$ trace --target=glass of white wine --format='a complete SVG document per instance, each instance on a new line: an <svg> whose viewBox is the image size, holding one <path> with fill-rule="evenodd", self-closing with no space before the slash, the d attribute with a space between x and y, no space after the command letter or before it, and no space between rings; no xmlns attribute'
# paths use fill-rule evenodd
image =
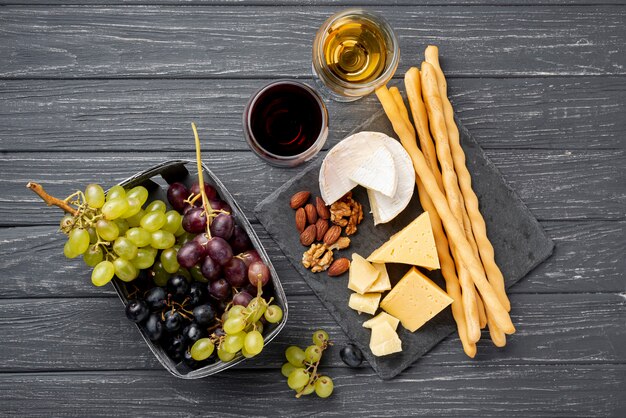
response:
<svg viewBox="0 0 626 418"><path fill-rule="evenodd" d="M317 32L314 41L312 63L314 78L322 95L337 101L346 102L353 101L371 93L378 87L387 83L395 73L399 62L400 52L397 38L388 22L381 17L359 8L340 11L327 19Z"/></svg>

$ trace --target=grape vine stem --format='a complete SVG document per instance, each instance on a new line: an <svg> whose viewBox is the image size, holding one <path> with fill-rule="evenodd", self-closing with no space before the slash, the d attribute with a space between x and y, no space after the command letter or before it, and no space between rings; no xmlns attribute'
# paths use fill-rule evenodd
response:
<svg viewBox="0 0 626 418"><path fill-rule="evenodd" d="M206 233L208 238L211 239L210 224L210 220L208 211L211 207L209 204L208 199L204 185L203 170L201 156L201 149L200 142L196 126L193 121L191 124L194 135L196 152L196 157L198 176L200 193L201 193L204 210L207 217Z"/></svg>
<svg viewBox="0 0 626 418"><path fill-rule="evenodd" d="M56 206L73 215L74 217L77 213L77 210L71 206L65 201L52 196L47 193L39 183L34 182L30 182L25 186L34 192L41 197L48 206Z"/></svg>

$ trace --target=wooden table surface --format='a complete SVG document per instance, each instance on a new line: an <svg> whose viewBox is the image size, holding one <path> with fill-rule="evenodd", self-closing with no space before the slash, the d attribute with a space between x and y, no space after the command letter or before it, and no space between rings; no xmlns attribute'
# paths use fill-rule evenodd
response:
<svg viewBox="0 0 626 418"><path fill-rule="evenodd" d="M512 316L518 330L504 349L496 349L484 336L474 360L464 357L457 335L448 338L394 380L382 382L367 365L349 370L338 357L347 338L253 217L254 206L299 170L270 168L248 150L242 136L241 115L248 97L269 80L288 77L310 82L311 42L316 29L328 15L345 7L330 0L281 0L269 4L256 0L189 1L155 0L107 0L101 7L85 0L0 0L0 30L0 415L74 416L121 415L137 416L248 415L297 416L439 415L472 416L626 416L626 1L544 0L403 1L361 0L346 3L362 5L387 17L399 36L403 56L396 78L421 61L426 44L438 44L456 112L556 243L555 255L511 289ZM221 178L251 218L276 265L290 302L290 319L284 330L259 358L211 378L189 382L171 377L158 363L125 315L112 287L94 288L81 261L63 259L58 210L46 207L24 187L28 180L41 181L52 194L63 196L93 181L109 186L153 164L172 158L194 158L190 120L199 123L207 163ZM279 371L287 344L307 345L313 329L326 328L336 342L323 370L334 379L337 391L330 399L294 399ZM331 145L380 108L374 97L349 104L330 103Z"/></svg>

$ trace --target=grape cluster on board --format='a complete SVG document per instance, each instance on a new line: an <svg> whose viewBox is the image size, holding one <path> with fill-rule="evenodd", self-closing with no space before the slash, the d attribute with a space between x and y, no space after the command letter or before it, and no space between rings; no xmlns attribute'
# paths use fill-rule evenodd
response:
<svg viewBox="0 0 626 418"><path fill-rule="evenodd" d="M289 346L285 352L287 363L283 364L281 372L287 379L287 383L290 389L294 390L298 398L304 395L308 395L314 392L321 398L329 397L332 393L334 388L334 384L331 378L327 376L318 374L317 370L321 361L323 353L331 343L329 339L328 333L323 330L318 330L313 333L312 339L313 343L304 350L296 346Z"/></svg>
<svg viewBox="0 0 626 418"><path fill-rule="evenodd" d="M149 195L148 190L140 185L128 190L116 185L107 193L97 184L89 184L83 192L77 192L66 200L78 208L76 213L63 216L60 229L69 236L63 251L69 259L82 255L86 264L93 267L92 282L99 287L116 277L125 282L129 300L125 309L128 319L141 325L149 339L159 343L174 361L183 361L191 368L198 368L218 359L227 362L235 358L240 351L247 358L261 353L264 344L263 331L265 325L281 322L283 312L280 306L271 304L272 298L263 298L263 288L271 279L270 271L253 248L247 233L234 221L229 204L220 199L215 188L205 182L203 191L197 182L189 189L183 183L172 183L166 192L171 211L164 201L154 200L146 205Z"/></svg>

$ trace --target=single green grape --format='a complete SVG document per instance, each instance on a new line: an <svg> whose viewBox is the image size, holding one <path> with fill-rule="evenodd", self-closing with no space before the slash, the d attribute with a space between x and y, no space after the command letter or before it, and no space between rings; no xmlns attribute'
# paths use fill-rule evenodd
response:
<svg viewBox="0 0 626 418"><path fill-rule="evenodd" d="M262 334L264 329L264 326L262 322L260 321L258 321L254 323L250 323L245 329L246 332L249 332L253 330L256 330Z"/></svg>
<svg viewBox="0 0 626 418"><path fill-rule="evenodd" d="M228 317L242 317L244 316L246 312L246 308L244 306L240 305L234 305L226 312L228 313Z"/></svg>
<svg viewBox="0 0 626 418"><path fill-rule="evenodd" d="M186 234L186 232L182 225L182 221L178 228L174 233L174 234L177 238L185 234Z"/></svg>
<svg viewBox="0 0 626 418"><path fill-rule="evenodd" d="M190 271L185 268L182 267L175 273L181 275L186 279L188 283L190 283L192 282L192 278L190 273L188 272Z"/></svg>
<svg viewBox="0 0 626 418"><path fill-rule="evenodd" d="M235 354L240 351L244 344L246 334L243 331L235 334L227 334L224 338L222 343L222 347L227 353Z"/></svg>
<svg viewBox="0 0 626 418"><path fill-rule="evenodd" d="M150 249L146 248L139 248L137 251L137 255L131 260L130 260L133 265L139 270L146 269L150 267L154 264L155 259L155 255Z"/></svg>
<svg viewBox="0 0 626 418"><path fill-rule="evenodd" d="M284 363L281 368L281 372L284 377L288 378L291 372L297 368L289 362L286 363Z"/></svg>
<svg viewBox="0 0 626 418"><path fill-rule="evenodd" d="M246 326L246 322L244 318L239 316L233 316L229 314L228 318L223 325L223 329L226 334L236 334L244 330L245 326Z"/></svg>
<svg viewBox="0 0 626 418"><path fill-rule="evenodd" d="M115 270L115 274L121 281L129 282L135 279L138 275L138 269L129 261L122 258L118 258L113 261L113 263Z"/></svg>
<svg viewBox="0 0 626 418"><path fill-rule="evenodd" d="M91 277L92 283L96 286L102 286L108 283L113 277L115 273L115 268L113 264L109 261L102 261L94 267Z"/></svg>
<svg viewBox="0 0 626 418"><path fill-rule="evenodd" d="M208 338L199 338L193 345L190 350L191 357L197 361L201 361L206 359L211 356L214 350L214 343Z"/></svg>
<svg viewBox="0 0 626 418"><path fill-rule="evenodd" d="M140 226L140 222L143 217L146 213L143 209L139 209L141 210L136 214L126 219L130 227L136 227Z"/></svg>
<svg viewBox="0 0 626 418"><path fill-rule="evenodd" d="M247 334L244 343L244 347L247 352L253 356L259 354L262 350L264 346L264 340L262 335L258 330L253 330Z"/></svg>
<svg viewBox="0 0 626 418"><path fill-rule="evenodd" d="M195 236L194 234L189 233L185 232L185 233L179 236L177 236L176 244L182 247L183 245L192 240Z"/></svg>
<svg viewBox="0 0 626 418"><path fill-rule="evenodd" d="M138 247L143 247L149 245L151 242L151 237L152 237L151 233L140 227L131 227L126 233L126 237L134 244Z"/></svg>
<svg viewBox="0 0 626 418"><path fill-rule="evenodd" d="M121 217L125 219L132 217L141 211L142 209L140 201L136 198L132 197L127 197L128 209L123 213Z"/></svg>
<svg viewBox="0 0 626 418"><path fill-rule="evenodd" d="M193 279L198 282L204 283L208 283L208 279L202 274L200 265L197 264L192 267L188 269ZM177 254L178 249L176 247L172 247L171 250L175 250Z"/></svg>
<svg viewBox="0 0 626 418"><path fill-rule="evenodd" d="M271 305L269 306L268 306L264 314L264 317L269 324L277 323L281 321L283 317L283 312L279 305Z"/></svg>
<svg viewBox="0 0 626 418"><path fill-rule="evenodd" d="M146 213L140 222L141 227L151 233L156 231L160 229L164 225L166 221L165 214L162 212L152 212L146 211Z"/></svg>
<svg viewBox="0 0 626 418"><path fill-rule="evenodd" d="M129 261L133 259L137 256L138 250L137 245L133 244L131 240L125 237L121 236L116 239L113 244L113 251L120 257Z"/></svg>
<svg viewBox="0 0 626 418"><path fill-rule="evenodd" d="M165 224L162 229L171 233L175 235L178 229L182 227L182 216L178 212L174 210L170 210L165 213L166 220Z"/></svg>
<svg viewBox="0 0 626 418"><path fill-rule="evenodd" d="M98 234L103 240L111 242L115 240L119 235L119 229L116 223L112 221L110 221L103 219L99 219L96 224L96 230Z"/></svg>
<svg viewBox="0 0 626 418"><path fill-rule="evenodd" d="M112 220L116 219L120 217L127 211L128 207L128 202L125 197L119 197L107 200L101 209L103 215L105 219Z"/></svg>
<svg viewBox="0 0 626 418"><path fill-rule="evenodd" d="M90 245L87 250L83 255L83 259L86 265L91 266L89 267L94 267L98 264L104 259L104 255L102 250L99 245Z"/></svg>
<svg viewBox="0 0 626 418"><path fill-rule="evenodd" d="M322 355L322 350L319 346L315 345L311 345L306 348L305 353L305 361L309 363L315 363L319 361L321 359Z"/></svg>
<svg viewBox="0 0 626 418"><path fill-rule="evenodd" d="M80 254L74 251L71 245L69 239L64 245L63 252L65 257L69 259L77 258Z"/></svg>
<svg viewBox="0 0 626 418"><path fill-rule="evenodd" d="M89 227L87 230L89 234L89 240L90 244L94 244L98 242L98 238L95 227Z"/></svg>
<svg viewBox="0 0 626 418"><path fill-rule="evenodd" d="M120 185L116 185L112 187L111 187L108 192L106 196L106 201L108 201L117 198L124 198L126 197L126 193L125 189L121 186Z"/></svg>
<svg viewBox="0 0 626 418"><path fill-rule="evenodd" d="M154 200L149 204L145 207L146 212L150 212L157 211L163 213L165 213L167 208L165 203L163 201L159 200Z"/></svg>
<svg viewBox="0 0 626 418"><path fill-rule="evenodd" d="M162 251L160 256L160 260L164 268L167 272L172 274L179 270L180 266L177 260L177 251L173 248L169 248Z"/></svg>
<svg viewBox="0 0 626 418"><path fill-rule="evenodd" d="M119 236L123 236L128 231L130 227L126 219L119 218L114 220L114 221L118 227L119 232Z"/></svg>
<svg viewBox="0 0 626 418"><path fill-rule="evenodd" d="M241 350L242 356L246 358L251 358L255 356L255 354L252 354L247 351L244 344L244 346Z"/></svg>
<svg viewBox="0 0 626 418"><path fill-rule="evenodd" d="M298 369L293 370L288 377L288 381L287 382L289 387L294 390L302 388L309 383L310 375L308 372L301 368L296 368Z"/></svg>
<svg viewBox="0 0 626 418"><path fill-rule="evenodd" d="M308 395L312 394L315 390L315 385L312 383L307 384L306 386L297 392L301 393L303 395Z"/></svg>
<svg viewBox="0 0 626 418"><path fill-rule="evenodd" d="M314 344L321 347L322 346L326 344L329 340L329 336L327 332L323 330L316 330L313 335L312 340Z"/></svg>
<svg viewBox="0 0 626 418"><path fill-rule="evenodd" d="M249 317L251 322L256 322L260 320L263 316L266 310L267 306L265 302L262 298L257 296L251 300L247 307L247 309L253 314Z"/></svg>
<svg viewBox="0 0 626 418"><path fill-rule="evenodd" d="M158 230L152 233L151 238L151 246L157 249L165 249L170 248L174 245L176 240L174 235L167 231L162 230Z"/></svg>
<svg viewBox="0 0 626 418"><path fill-rule="evenodd" d="M89 237L89 232L85 229L81 228L77 228L72 230L69 234L68 240L67 242L72 252L79 255L84 253L87 249L89 245L90 238Z"/></svg>
<svg viewBox="0 0 626 418"><path fill-rule="evenodd" d="M141 186L137 186L133 188L126 192L126 197L129 198L134 198L138 200L141 206L147 201L149 194L148 190L145 187Z"/></svg>
<svg viewBox="0 0 626 418"><path fill-rule="evenodd" d="M218 348L217 353L219 359L224 362L229 362L236 356L236 352L234 353L230 353L221 348L222 347Z"/></svg>
<svg viewBox="0 0 626 418"><path fill-rule="evenodd" d="M164 269L160 261L156 261L152 267L153 280L156 286L162 287L166 285L169 278L170 278L170 274Z"/></svg>
<svg viewBox="0 0 626 418"><path fill-rule="evenodd" d="M290 363L296 367L304 367L305 355L304 351L300 348L296 346L291 346L286 349L285 354L286 360Z"/></svg>
<svg viewBox="0 0 626 418"><path fill-rule="evenodd" d="M327 376L319 376L315 383L315 391L317 395L321 398L326 398L330 396L333 392L334 384L331 378Z"/></svg>
<svg viewBox="0 0 626 418"><path fill-rule="evenodd" d="M103 188L97 184L93 183L87 185L84 193L86 202L87 202L88 206L92 208L97 209L102 207L105 201L105 194Z"/></svg>

